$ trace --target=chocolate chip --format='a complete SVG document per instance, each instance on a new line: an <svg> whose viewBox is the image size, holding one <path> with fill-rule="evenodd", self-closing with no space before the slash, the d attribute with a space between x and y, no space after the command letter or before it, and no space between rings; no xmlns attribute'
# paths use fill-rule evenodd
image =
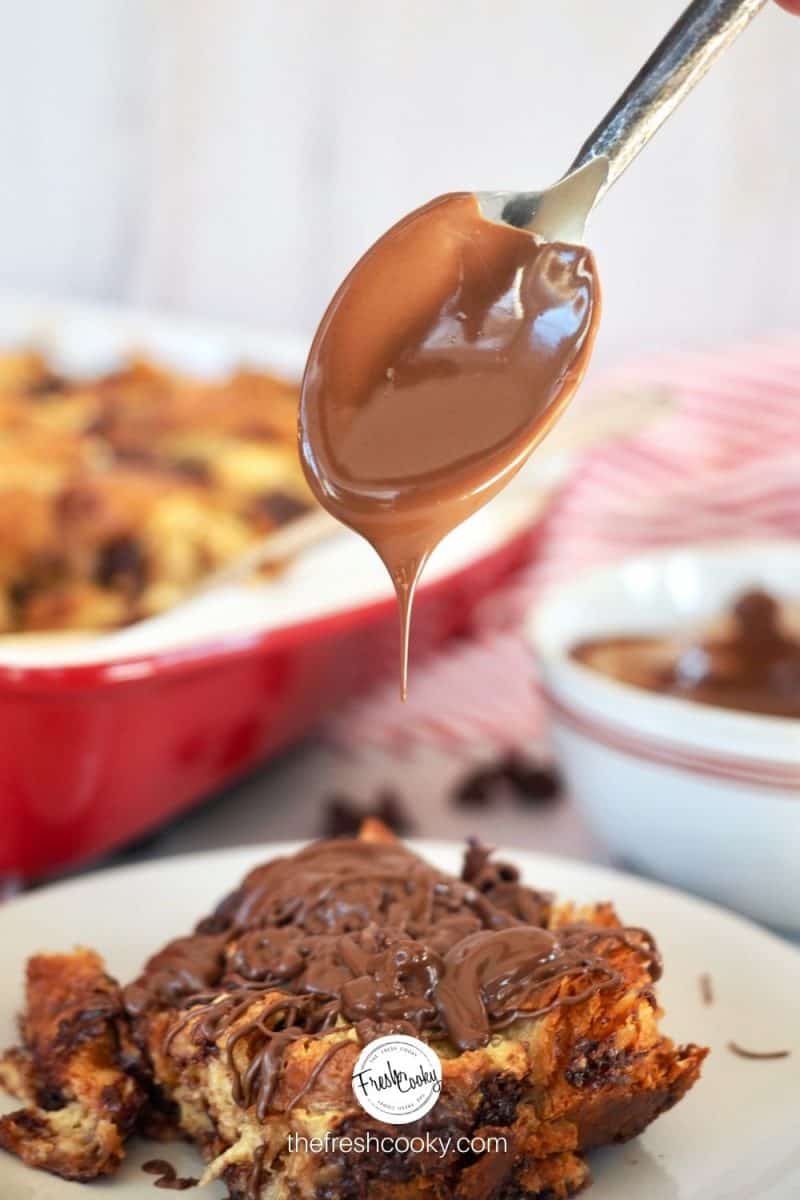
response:
<svg viewBox="0 0 800 1200"><path fill-rule="evenodd" d="M509 793L520 803L536 805L549 804L558 798L562 787L560 776L555 768L527 759L518 753L512 753L495 762L482 765L468 774L455 788L453 799L459 806L472 808L487 807Z"/></svg>
<svg viewBox="0 0 800 1200"><path fill-rule="evenodd" d="M480 875L490 858L494 848L482 844L478 838L470 837L468 842L464 857L461 874L461 879L468 883L474 883Z"/></svg>
<svg viewBox="0 0 800 1200"><path fill-rule="evenodd" d="M195 933L202 934L217 934L225 932L231 928L233 916L246 895L244 887L239 887L230 893L221 900L210 915L198 922L195 928Z"/></svg>
<svg viewBox="0 0 800 1200"><path fill-rule="evenodd" d="M514 1122L522 1093L522 1081L510 1075L496 1074L486 1079L481 1086L482 1099L476 1119L476 1126L508 1126Z"/></svg>
<svg viewBox="0 0 800 1200"><path fill-rule="evenodd" d="M471 773L457 785L453 797L455 803L461 807L474 808L486 807L494 800L498 783L497 771L493 769L481 769Z"/></svg>
<svg viewBox="0 0 800 1200"><path fill-rule="evenodd" d="M309 504L288 493L276 490L260 495L257 500L257 506L260 512L277 525L281 525L301 515L308 510Z"/></svg>
<svg viewBox="0 0 800 1200"><path fill-rule="evenodd" d="M44 1087L37 1092L36 1098L38 1107L46 1111L57 1111L65 1107L66 1100L61 1090L55 1087Z"/></svg>
<svg viewBox="0 0 800 1200"><path fill-rule="evenodd" d="M185 457L174 461L171 466L174 472L189 481L200 484L209 484L212 479L212 473L209 463L201 459L189 457Z"/></svg>
<svg viewBox="0 0 800 1200"><path fill-rule="evenodd" d="M101 1101L104 1109L116 1115L120 1112L123 1102L122 1092L117 1084L109 1084L102 1088L101 1095Z"/></svg>
<svg viewBox="0 0 800 1200"><path fill-rule="evenodd" d="M591 1039L583 1039L575 1045L573 1057L564 1074L568 1084L577 1089L588 1089L620 1083L624 1077L624 1071L630 1061L630 1053L617 1047L612 1044Z"/></svg>
<svg viewBox="0 0 800 1200"><path fill-rule="evenodd" d="M94 415L83 428L83 431L86 435L98 437L106 437L113 431L114 425L113 415L105 410Z"/></svg>
<svg viewBox="0 0 800 1200"><path fill-rule="evenodd" d="M787 1049L783 1049L771 1051L756 1051L745 1048L733 1041L728 1041L727 1046L730 1052L741 1058L757 1061L781 1060L790 1057L791 1051Z"/></svg>
<svg viewBox="0 0 800 1200"><path fill-rule="evenodd" d="M25 386L25 393L28 397L40 400L46 400L53 396L60 395L69 388L69 382L63 377L51 372L46 372Z"/></svg>
<svg viewBox="0 0 800 1200"><path fill-rule="evenodd" d="M340 796L333 796L326 801L323 819L322 836L332 838L353 836L357 833L363 818L363 813L348 798Z"/></svg>
<svg viewBox="0 0 800 1200"><path fill-rule="evenodd" d="M69 523L91 517L96 511L99 503L97 493L89 487L78 484L74 484L65 488L57 497L55 508L57 518L61 521Z"/></svg>
<svg viewBox="0 0 800 1200"><path fill-rule="evenodd" d="M212 935L221 933L226 931L230 925L230 921L221 916L213 915L199 921L195 928L195 933L203 935Z"/></svg>
<svg viewBox="0 0 800 1200"><path fill-rule="evenodd" d="M714 1001L714 991L711 976L707 973L702 973L699 978L699 986L701 995L701 999L704 1005L709 1006L713 1005Z"/></svg>
<svg viewBox="0 0 800 1200"><path fill-rule="evenodd" d="M555 767L545 765L529 760L518 754L510 754L503 764L503 773L515 792L515 798L522 803L536 805L545 805L557 800L562 791L562 779Z"/></svg>
<svg viewBox="0 0 800 1200"><path fill-rule="evenodd" d="M14 1129L30 1135L34 1138L49 1133L48 1127L45 1120L30 1110L20 1109L10 1115L9 1120L13 1122Z"/></svg>
<svg viewBox="0 0 800 1200"><path fill-rule="evenodd" d="M488 892L503 885L515 885L519 883L519 870L510 863L490 861L494 849L483 845L475 838L469 840L463 863L461 878L475 887L478 891Z"/></svg>
<svg viewBox="0 0 800 1200"><path fill-rule="evenodd" d="M750 638L758 639L774 634L778 626L780 611L778 602L766 592L758 589L753 589L744 593L737 599L732 608L733 615L743 633Z"/></svg>
<svg viewBox="0 0 800 1200"><path fill-rule="evenodd" d="M9 582L7 594L10 604L17 610L23 609L29 600L34 589L32 583L29 579L20 579Z"/></svg>
<svg viewBox="0 0 800 1200"><path fill-rule="evenodd" d="M539 199L539 194L534 192L517 194L507 201L502 211L502 219L505 223L522 229L529 224L538 207Z"/></svg>
<svg viewBox="0 0 800 1200"><path fill-rule="evenodd" d="M377 796L377 806L374 812L366 815L375 815L391 830L399 836L406 836L413 830L414 824L400 797L396 792L389 790L384 790Z"/></svg>
<svg viewBox="0 0 800 1200"><path fill-rule="evenodd" d="M349 1139L353 1149L348 1151L338 1149L329 1156L322 1166L322 1173L330 1179L318 1184L314 1194L316 1200L366 1200L375 1195L389 1192L412 1196L420 1193L420 1188L408 1185L414 1180L423 1179L429 1186L423 1193L443 1197L457 1194L445 1185L459 1163L462 1153L456 1148L459 1139L468 1133L472 1125L466 1106L454 1105L448 1112L448 1099L443 1096L437 1104L438 1112L404 1127L403 1133L410 1138L428 1134L445 1140L447 1147L445 1155L425 1151L413 1154L398 1150L387 1149L377 1157L367 1146L367 1138L385 1136L386 1127L359 1115L345 1118L336 1129L339 1147Z"/></svg>
<svg viewBox="0 0 800 1200"><path fill-rule="evenodd" d="M154 1160L149 1160L142 1164L141 1169L145 1174L158 1174L162 1175L175 1174L175 1170L171 1163L165 1160L156 1159Z"/></svg>
<svg viewBox="0 0 800 1200"><path fill-rule="evenodd" d="M95 571L95 580L100 586L109 587L127 586L139 591L146 581L147 570L145 557L140 543L135 537L124 535L109 542L101 549Z"/></svg>
<svg viewBox="0 0 800 1200"><path fill-rule="evenodd" d="M364 820L371 817L378 819L392 831L400 836L405 836L413 830L414 824L399 795L390 789L385 789L378 793L373 804L363 807L347 795L335 795L329 798L326 804L323 818L322 835L331 838L356 836Z"/></svg>
<svg viewBox="0 0 800 1200"><path fill-rule="evenodd" d="M116 461L131 467L157 469L162 465L157 454L143 446L131 445L127 446L121 445L114 448L114 456Z"/></svg>

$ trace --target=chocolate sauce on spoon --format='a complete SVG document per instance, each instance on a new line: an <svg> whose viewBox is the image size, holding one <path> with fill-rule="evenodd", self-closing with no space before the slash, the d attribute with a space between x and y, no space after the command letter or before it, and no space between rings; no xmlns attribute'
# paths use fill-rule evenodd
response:
<svg viewBox="0 0 800 1200"><path fill-rule="evenodd" d="M444 195L409 215L385 234L360 260L334 296L312 345L302 388L299 425L300 454L309 483L324 509L368 539L389 570L399 602L402 638L401 681L406 693L410 615L415 588L428 557L443 537L495 495L515 474L567 404L588 363L600 312L599 289L592 255L585 247L538 240L525 231L484 219L474 194Z"/></svg>

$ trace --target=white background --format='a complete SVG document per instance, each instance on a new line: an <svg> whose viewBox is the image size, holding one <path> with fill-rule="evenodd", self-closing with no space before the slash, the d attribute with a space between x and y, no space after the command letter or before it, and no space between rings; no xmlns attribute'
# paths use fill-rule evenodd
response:
<svg viewBox="0 0 800 1200"><path fill-rule="evenodd" d="M0 192L0 286L157 306L288 330L311 330L339 277L372 239L403 212L439 192L458 188L531 187L553 180L679 11L679 0L239 0L0 0L0 142L3 164ZM607 299L599 356L607 361L623 351L696 344L800 324L800 22L772 9L763 13L608 197L592 226Z"/></svg>

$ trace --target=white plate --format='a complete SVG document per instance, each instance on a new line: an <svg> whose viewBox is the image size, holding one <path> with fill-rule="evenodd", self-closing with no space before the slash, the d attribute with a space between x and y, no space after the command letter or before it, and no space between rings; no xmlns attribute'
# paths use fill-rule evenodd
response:
<svg viewBox="0 0 800 1200"><path fill-rule="evenodd" d="M520 865L528 882L580 900L613 898L625 920L654 930L664 953L667 971L659 989L667 1014L663 1027L674 1039L707 1044L713 1049L700 1082L677 1107L660 1119L638 1141L591 1156L595 1181L590 1200L795 1200L800 1194L800 1144L796 1135L800 1093L800 1039L797 998L800 993L800 955L786 944L740 918L666 888L605 869L515 850L507 856ZM14 1041L14 1013L20 1005L22 971L27 955L37 949L63 949L78 943L93 945L105 955L111 972L127 981L137 972L146 956L171 936L185 932L253 865L289 847L274 845L182 857L109 871L53 887L0 908L0 1043ZM167 1157L181 1174L198 1174L199 1162L188 1147L135 1145L118 1178L86 1188L30 1171L12 1157L0 1153L0 1195L3 1200L74 1200L105 1197L121 1200L154 1200L152 1181L138 1170L147 1157ZM725 1048L729 1039L751 1049L792 1049L791 1057L776 1061L745 1061ZM420 843L420 848L439 866L453 871L460 863L461 847L442 843ZM702 1004L698 979L705 971L712 977L716 1002L708 1008ZM216 1200L225 1192L216 1185L200 1194ZM14 1103L2 1097L2 1112L12 1109Z"/></svg>

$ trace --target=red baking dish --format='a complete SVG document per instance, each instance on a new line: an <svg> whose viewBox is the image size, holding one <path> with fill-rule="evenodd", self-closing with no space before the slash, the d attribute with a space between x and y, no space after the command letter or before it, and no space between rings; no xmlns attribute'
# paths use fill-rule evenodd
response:
<svg viewBox="0 0 800 1200"><path fill-rule="evenodd" d="M348 581L350 542L343 559L334 546L336 570L301 575L299 598L316 592L316 611L285 600L286 617L265 630L232 618L187 637L184 625L174 645L105 654L102 634L85 662L40 647L38 657L0 655L0 874L40 876L99 855L151 830L301 737L365 686L398 671L397 617L392 597ZM0 344L47 330L45 348L62 370L104 368L133 348L202 373L246 361L290 370L302 364L302 349L228 331L205 330L157 318L81 307L0 300ZM491 505L490 533L424 584L417 597L413 637L416 660L455 635L467 633L476 606L531 557L538 534L536 497L518 490L515 506ZM366 548L352 535L357 554Z"/></svg>
<svg viewBox="0 0 800 1200"><path fill-rule="evenodd" d="M317 722L365 685L397 667L397 618L392 600L387 600L250 638L222 642L152 657L62 668L0 669L0 873L40 874L96 856L165 821L309 731ZM414 632L416 658L467 628L475 605L529 557L536 532L529 528L473 564L419 591Z"/></svg>

